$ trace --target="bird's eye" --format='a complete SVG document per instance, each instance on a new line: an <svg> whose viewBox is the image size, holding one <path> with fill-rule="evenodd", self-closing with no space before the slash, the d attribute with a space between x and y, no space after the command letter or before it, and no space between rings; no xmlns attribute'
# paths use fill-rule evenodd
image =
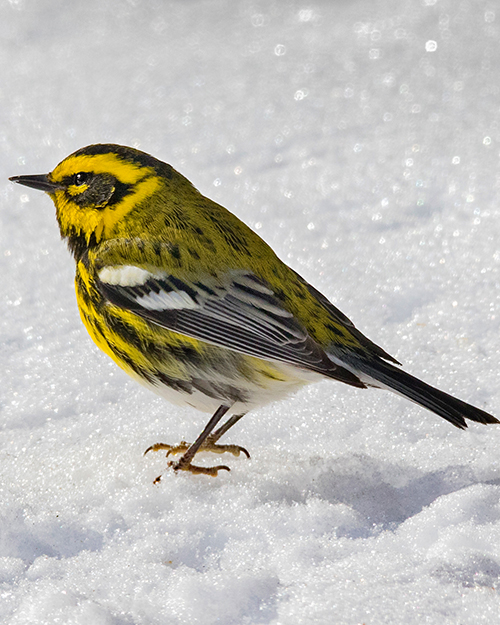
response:
<svg viewBox="0 0 500 625"><path fill-rule="evenodd" d="M80 186L86 183L89 177L89 174L85 172L80 172L74 175L74 183L76 186Z"/></svg>

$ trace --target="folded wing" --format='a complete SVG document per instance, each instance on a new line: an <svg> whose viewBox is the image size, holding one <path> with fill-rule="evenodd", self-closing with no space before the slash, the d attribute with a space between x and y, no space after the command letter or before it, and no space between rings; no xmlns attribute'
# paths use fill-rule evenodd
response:
<svg viewBox="0 0 500 625"><path fill-rule="evenodd" d="M308 334L304 328L292 314L284 308L268 285L251 273L240 271L218 278L209 277L195 282L180 279L165 272L152 273L141 268L129 266L105 267L99 271L97 286L106 300L114 305L130 311L145 319L162 327L196 339L262 359L278 361L316 372L358 387L365 386L354 374L331 361L323 350Z"/></svg>

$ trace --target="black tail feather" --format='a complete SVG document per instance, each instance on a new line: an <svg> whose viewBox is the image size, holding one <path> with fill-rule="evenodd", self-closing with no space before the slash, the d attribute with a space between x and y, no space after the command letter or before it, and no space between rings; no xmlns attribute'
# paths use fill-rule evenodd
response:
<svg viewBox="0 0 500 625"><path fill-rule="evenodd" d="M500 421L490 414L429 385L415 377L379 359L359 361L353 366L358 370L373 379L376 387L376 381L442 417L458 428L463 429L467 427L466 419L485 424L500 423ZM371 383L362 377L364 382Z"/></svg>

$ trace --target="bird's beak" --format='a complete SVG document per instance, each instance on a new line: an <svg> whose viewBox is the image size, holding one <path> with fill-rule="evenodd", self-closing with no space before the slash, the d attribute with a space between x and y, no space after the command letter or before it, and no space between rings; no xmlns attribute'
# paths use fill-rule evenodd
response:
<svg viewBox="0 0 500 625"><path fill-rule="evenodd" d="M24 175L22 176L14 176L9 178L10 181L21 184L25 186L49 193L54 193L56 190L64 188L61 184L51 181L47 175Z"/></svg>

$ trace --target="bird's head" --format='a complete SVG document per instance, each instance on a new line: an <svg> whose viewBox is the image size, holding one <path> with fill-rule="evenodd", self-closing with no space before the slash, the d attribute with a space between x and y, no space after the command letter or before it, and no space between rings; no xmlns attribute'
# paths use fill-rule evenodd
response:
<svg viewBox="0 0 500 625"><path fill-rule="evenodd" d="M132 211L141 211L146 203L176 172L168 165L141 151L128 147L111 144L97 144L80 149L63 160L51 173L44 175L27 175L11 177L10 180L48 193L56 205L56 214L62 237L66 239L72 252L78 256L79 251L119 235L125 221ZM139 226L144 219L138 218L136 222Z"/></svg>

